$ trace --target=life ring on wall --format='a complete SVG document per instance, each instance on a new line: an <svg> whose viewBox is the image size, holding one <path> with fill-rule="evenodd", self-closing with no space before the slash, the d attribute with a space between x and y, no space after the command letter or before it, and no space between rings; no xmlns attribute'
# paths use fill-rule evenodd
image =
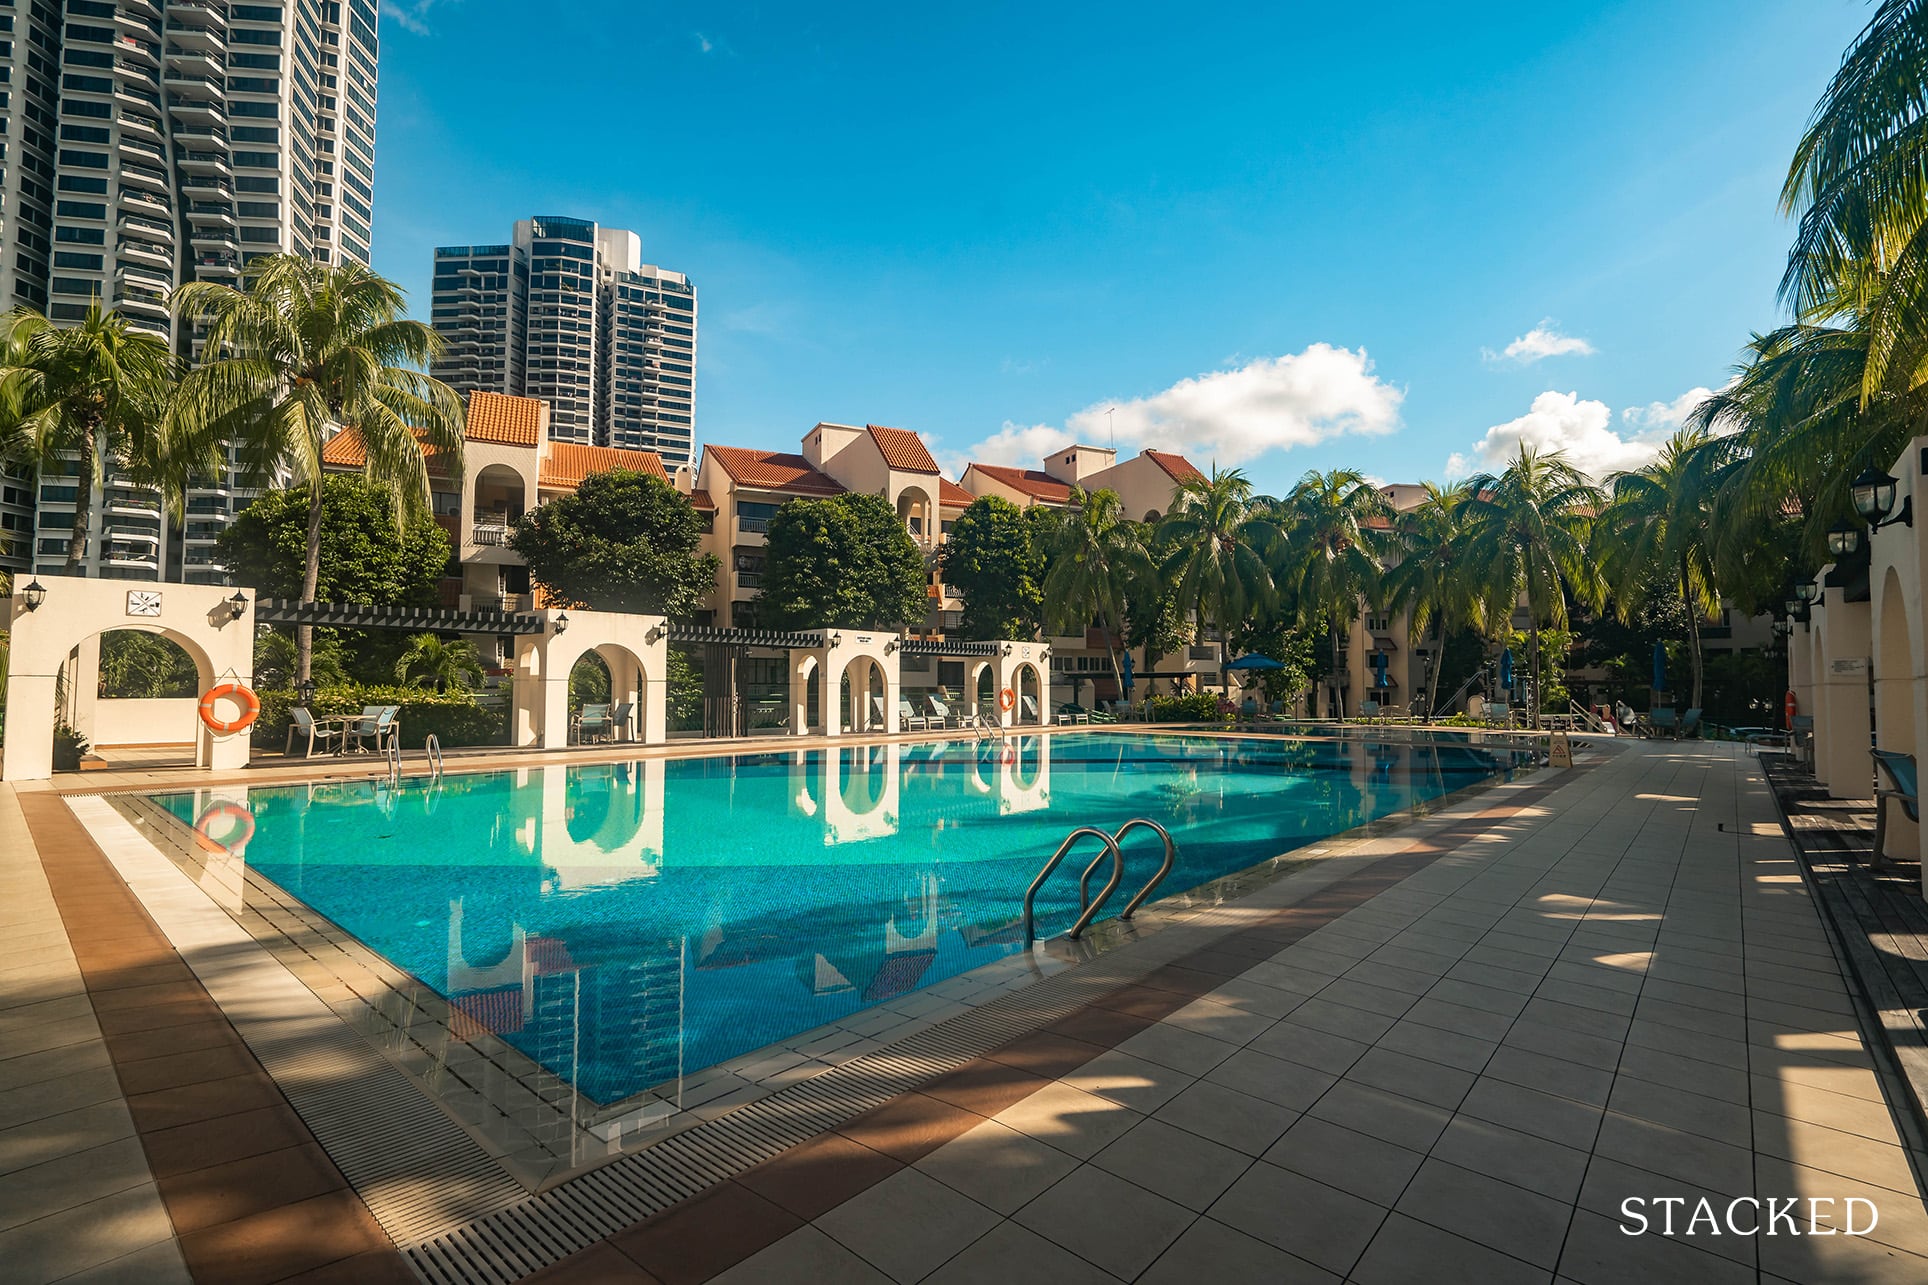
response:
<svg viewBox="0 0 1928 1285"><path fill-rule="evenodd" d="M1000 710L1008 712L1017 704L1017 698L1013 688L1007 687L1000 691L998 698L998 703Z"/></svg>
<svg viewBox="0 0 1928 1285"><path fill-rule="evenodd" d="M238 682L227 682L214 686L200 698L198 709L200 720L216 735L229 735L245 730L255 722L260 713L260 701L255 692ZM240 707L240 716L231 720L220 719L215 713L214 704L222 698L232 698Z"/></svg>
<svg viewBox="0 0 1928 1285"><path fill-rule="evenodd" d="M1788 727L1791 731L1798 708L1796 693L1790 688L1786 693L1784 703L1785 714Z"/></svg>
<svg viewBox="0 0 1928 1285"><path fill-rule="evenodd" d="M203 811L194 823L194 831L209 845L221 851L238 854L243 851L254 836L256 829L255 818L249 809L237 803L227 802L212 805ZM224 835L218 836L212 832L213 826L224 820L232 823Z"/></svg>

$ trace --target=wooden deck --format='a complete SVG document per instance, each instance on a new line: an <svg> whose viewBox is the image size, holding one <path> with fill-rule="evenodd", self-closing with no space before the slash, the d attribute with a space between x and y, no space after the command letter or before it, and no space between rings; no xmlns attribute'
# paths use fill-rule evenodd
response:
<svg viewBox="0 0 1928 1285"><path fill-rule="evenodd" d="M1928 903L1922 896L1922 868L1917 860L1892 861L1881 870L1870 869L1875 819L1872 800L1837 800L1789 754L1761 753L1760 759L1796 848L1866 1000L1874 1010L1889 1047L1909 1088L1916 1123L1928 1134Z"/></svg>

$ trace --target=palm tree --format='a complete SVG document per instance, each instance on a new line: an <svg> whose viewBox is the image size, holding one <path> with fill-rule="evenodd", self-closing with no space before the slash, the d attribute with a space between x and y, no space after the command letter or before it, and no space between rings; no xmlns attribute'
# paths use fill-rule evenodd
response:
<svg viewBox="0 0 1928 1285"><path fill-rule="evenodd" d="M182 493L174 454L166 448L163 429L176 363L164 340L133 328L121 313L103 310L97 298L77 326L58 327L32 308L15 308L0 324L0 445L14 458L34 464L43 474L64 470L73 460L76 498L64 569L68 575L82 575L95 488L108 464L119 466L135 484L159 486L167 503L178 512Z"/></svg>
<svg viewBox="0 0 1928 1285"><path fill-rule="evenodd" d="M1222 696L1229 701L1229 637L1232 626L1249 612L1263 608L1274 598L1274 583L1264 555L1281 537L1271 502L1254 498L1252 484L1239 469L1221 470L1214 463L1210 476L1193 475L1178 484L1172 506L1158 524L1158 544L1164 551L1159 572L1174 584L1179 605L1202 623L1209 622L1218 632Z"/></svg>
<svg viewBox="0 0 1928 1285"><path fill-rule="evenodd" d="M1566 590L1569 585L1589 604L1602 598L1600 577L1587 548L1593 518L1605 502L1602 493L1560 451L1542 452L1522 442L1516 455L1503 472L1481 474L1468 480L1463 506L1469 533L1468 554L1482 581L1484 609L1494 625L1509 620L1522 603L1529 616L1529 663L1534 679L1528 717L1537 729L1541 696L1540 633L1543 622L1562 628L1568 620Z"/></svg>
<svg viewBox="0 0 1928 1285"><path fill-rule="evenodd" d="M1055 629L1082 631L1094 622L1103 632L1109 662L1120 693L1125 689L1115 643L1123 627L1125 598L1131 585L1144 573L1144 550L1123 519L1120 498L1108 488L1089 493L1073 487L1072 507L1060 513L1048 529L1049 550L1042 592L1048 624Z"/></svg>
<svg viewBox="0 0 1928 1285"><path fill-rule="evenodd" d="M1383 567L1383 552L1388 547L1391 506L1383 495L1357 470L1333 470L1322 474L1314 470L1307 472L1284 499L1283 508L1290 516L1290 539L1283 549L1281 573L1296 585L1301 623L1313 627L1323 625L1329 634L1331 670L1335 683L1340 672L1341 635L1358 615L1362 602L1376 592ZM1344 713L1343 689L1334 687L1334 708L1328 712Z"/></svg>
<svg viewBox="0 0 1928 1285"><path fill-rule="evenodd" d="M429 325L403 318L404 300L400 287L358 264L325 265L294 255L270 255L249 264L245 291L212 282L191 282L174 291L172 305L181 321L203 328L206 362L182 379L172 418L181 438L198 441L232 439L244 480L261 485L289 476L309 492L310 508L301 602L312 602L316 591L323 503L322 448L336 433L351 425L364 446L366 478L393 491L402 518L425 512L429 501L426 456L436 452L459 476L465 416L456 392L421 370L441 347ZM312 626L298 626L297 684L310 678L313 650Z"/></svg>
<svg viewBox="0 0 1928 1285"><path fill-rule="evenodd" d="M1611 498L1594 525L1593 543L1622 621L1631 620L1657 583L1680 597L1687 608L1692 665L1692 707L1700 708L1704 689L1700 625L1719 611L1721 597L1714 558L1714 491L1707 474L1720 460L1704 430L1687 428L1670 437L1653 463L1611 479Z"/></svg>
<svg viewBox="0 0 1928 1285"><path fill-rule="evenodd" d="M1383 572L1382 585L1388 609L1408 612L1411 643L1418 644L1435 631L1440 641L1423 698L1425 711L1429 716L1436 710L1438 688L1443 675L1444 645L1456 628L1483 623L1482 587L1468 556L1469 539L1464 502L1469 493L1464 482L1443 489L1430 482L1424 484L1426 497L1418 506L1395 514L1393 540L1399 558Z"/></svg>
<svg viewBox="0 0 1928 1285"><path fill-rule="evenodd" d="M479 652L473 643L465 639L448 641L433 633L422 633L409 637L407 648L397 660L395 670L397 679L404 683L444 690L468 690L484 682L486 674Z"/></svg>

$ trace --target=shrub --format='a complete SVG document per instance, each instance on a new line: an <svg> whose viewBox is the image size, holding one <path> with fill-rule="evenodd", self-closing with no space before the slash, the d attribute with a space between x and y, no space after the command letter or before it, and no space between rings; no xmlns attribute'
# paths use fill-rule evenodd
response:
<svg viewBox="0 0 1928 1285"><path fill-rule="evenodd" d="M347 684L318 688L310 709L318 716L356 714L369 705L400 705L401 743L406 748L420 748L432 732L445 747L507 743L507 708L480 704L466 691L439 694L412 687ZM260 691L261 713L253 727L254 741L267 747L284 745L295 697L291 691Z"/></svg>
<svg viewBox="0 0 1928 1285"><path fill-rule="evenodd" d="M1216 721L1220 719L1220 696L1214 692L1197 692L1189 694L1151 697L1147 703L1150 720L1156 722L1179 722Z"/></svg>

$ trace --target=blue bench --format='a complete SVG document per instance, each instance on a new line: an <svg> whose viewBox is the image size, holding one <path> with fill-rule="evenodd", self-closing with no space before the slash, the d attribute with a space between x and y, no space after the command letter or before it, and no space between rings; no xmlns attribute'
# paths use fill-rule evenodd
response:
<svg viewBox="0 0 1928 1285"><path fill-rule="evenodd" d="M1876 822L1871 869L1885 866L1884 844L1888 803L1892 800L1899 803L1909 819L1920 823L1917 760L1913 755L1876 749L1872 751L1877 774L1877 787L1875 792Z"/></svg>

